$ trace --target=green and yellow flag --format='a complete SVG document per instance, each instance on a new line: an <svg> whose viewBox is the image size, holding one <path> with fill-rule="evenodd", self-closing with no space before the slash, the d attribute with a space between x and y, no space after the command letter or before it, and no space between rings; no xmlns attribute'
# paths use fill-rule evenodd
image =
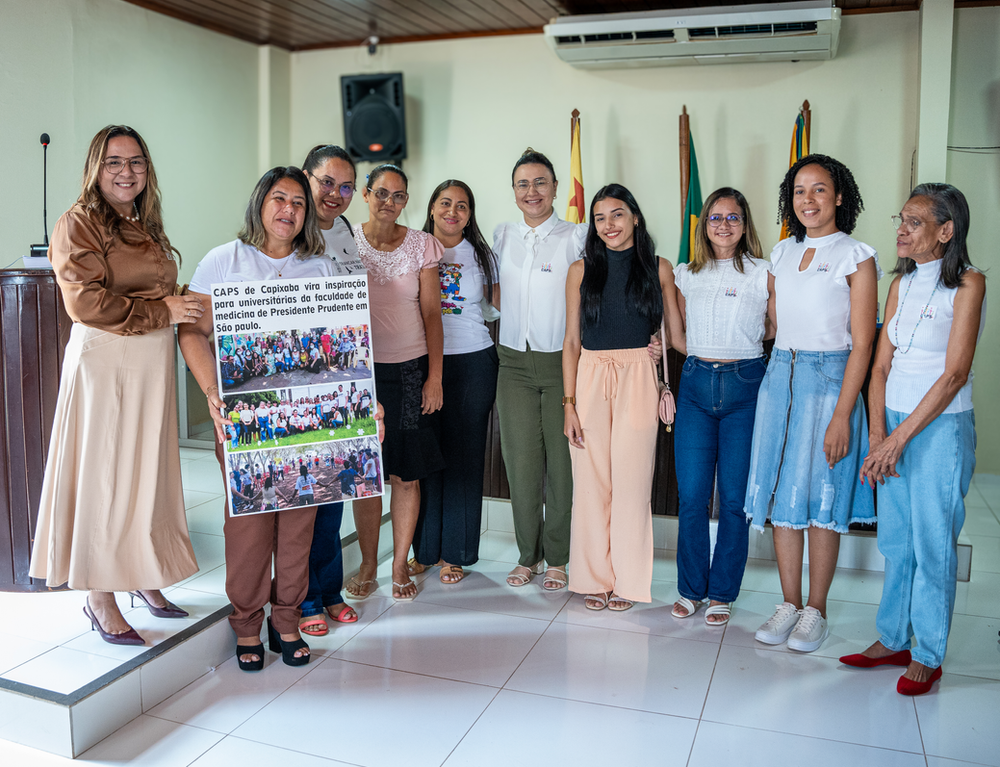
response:
<svg viewBox="0 0 1000 767"><path fill-rule="evenodd" d="M679 253L678 263L688 263L692 255L696 225L701 212L703 201L700 185L694 140L689 136L690 176L684 212Z"/></svg>
<svg viewBox="0 0 1000 767"><path fill-rule="evenodd" d="M809 143L810 145L811 112L808 101L805 101L799 112L794 125L790 148L789 168L802 158L810 153ZM783 221L779 240L787 239L790 235L787 221Z"/></svg>

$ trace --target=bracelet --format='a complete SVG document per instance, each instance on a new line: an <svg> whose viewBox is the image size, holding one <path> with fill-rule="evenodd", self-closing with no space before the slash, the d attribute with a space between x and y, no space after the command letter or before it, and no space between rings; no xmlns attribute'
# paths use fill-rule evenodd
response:
<svg viewBox="0 0 1000 767"><path fill-rule="evenodd" d="M213 390L218 391L219 387L217 385L213 385L209 387L208 387L205 392L206 397L210 395Z"/></svg>
<svg viewBox="0 0 1000 767"><path fill-rule="evenodd" d="M575 396L562 396L562 405L564 406L568 404L576 405L576 400Z"/></svg>

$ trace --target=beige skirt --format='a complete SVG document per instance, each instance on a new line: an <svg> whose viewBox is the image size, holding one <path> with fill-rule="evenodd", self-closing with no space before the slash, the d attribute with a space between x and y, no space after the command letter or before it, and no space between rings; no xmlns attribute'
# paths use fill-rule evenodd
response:
<svg viewBox="0 0 1000 767"><path fill-rule="evenodd" d="M164 588L194 574L198 569L188 534L181 483L175 385L175 341L172 326L143 335L122 336L75 323L66 348L37 521L30 575L54 586L66 584L77 590L119 591Z"/></svg>

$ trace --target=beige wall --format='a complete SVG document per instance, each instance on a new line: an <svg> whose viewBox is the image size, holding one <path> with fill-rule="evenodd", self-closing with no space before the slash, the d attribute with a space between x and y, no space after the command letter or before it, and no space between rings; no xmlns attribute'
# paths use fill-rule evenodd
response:
<svg viewBox="0 0 1000 767"><path fill-rule="evenodd" d="M1000 474L1000 410L996 403L1000 388L1000 252L996 230L1000 217L1000 152L995 150L973 153L951 150L948 154L947 180L963 191L970 203L971 225L968 245L972 262L986 272L988 309L985 329L974 361L975 378L973 387L978 439L977 471ZM1000 7L962 9L956 12L952 76L949 142L951 146L1000 146ZM920 178L921 182L941 180Z"/></svg>
<svg viewBox="0 0 1000 767"><path fill-rule="evenodd" d="M802 100L809 99L813 108L813 148L840 158L853 168L868 206L855 235L883 251L895 242L888 221L908 189L917 104L917 13L845 17L838 56L828 62L672 67L592 72L573 69L556 58L539 35L383 46L373 62L361 48L299 53L293 59L291 139L297 161L317 141L339 142L343 138L338 76L369 71L403 71L410 156L403 165L412 178L408 225L422 225L428 192L449 175L469 181L476 194L482 228L489 233L497 223L517 216L509 183L511 166L527 145L548 153L561 180L568 177L570 111L581 109L584 182L589 194L613 180L631 187L651 224L661 254L676 259L679 220L678 115L686 103L698 156L703 193L725 184L739 187L749 198L767 250L777 241L776 189L787 163L792 125ZM366 213L356 201L347 216L364 221ZM565 214L565 185L555 207Z"/></svg>
<svg viewBox="0 0 1000 767"><path fill-rule="evenodd" d="M198 260L212 247L234 237L257 174L258 142L257 100L258 47L114 0L0 0L0 174L6 180L0 187L0 207L3 233L0 268L8 265L42 237L41 208L42 193L40 133L49 132L49 229L77 197L87 148L94 133L108 123L127 123L140 132L149 144L161 187L168 235L183 254L182 281L188 280Z"/></svg>

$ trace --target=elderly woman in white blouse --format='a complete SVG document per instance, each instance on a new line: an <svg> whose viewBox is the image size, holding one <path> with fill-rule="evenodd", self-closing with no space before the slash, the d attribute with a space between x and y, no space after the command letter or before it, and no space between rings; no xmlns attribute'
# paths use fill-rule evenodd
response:
<svg viewBox="0 0 1000 767"><path fill-rule="evenodd" d="M894 216L898 260L886 303L886 314L868 393L871 412L871 448L861 468L862 481L879 482L878 545L886 560L884 587L875 625L881 638L862 653L841 657L845 665L866 668L888 665L907 667L897 681L897 692L908 696L926 694L941 676L956 594L957 539L965 518L964 502L975 467L975 424L972 401L972 362L985 319L985 276L971 264L965 243L971 215L964 195L950 184L930 183L915 187L899 216Z"/></svg>
<svg viewBox="0 0 1000 767"><path fill-rule="evenodd" d="M523 220L502 224L495 230L493 251L498 255L503 315L500 324L498 353L500 361L497 397L502 451L509 482L519 563L507 576L509 586L525 586L535 574L545 571L543 588L556 591L567 585L572 497L572 471L567 439L564 435L562 349L566 318L565 287L569 265L582 257L588 227L562 221L553 210L558 182L552 164L546 156L529 148L518 160L512 172L512 186Z"/></svg>

